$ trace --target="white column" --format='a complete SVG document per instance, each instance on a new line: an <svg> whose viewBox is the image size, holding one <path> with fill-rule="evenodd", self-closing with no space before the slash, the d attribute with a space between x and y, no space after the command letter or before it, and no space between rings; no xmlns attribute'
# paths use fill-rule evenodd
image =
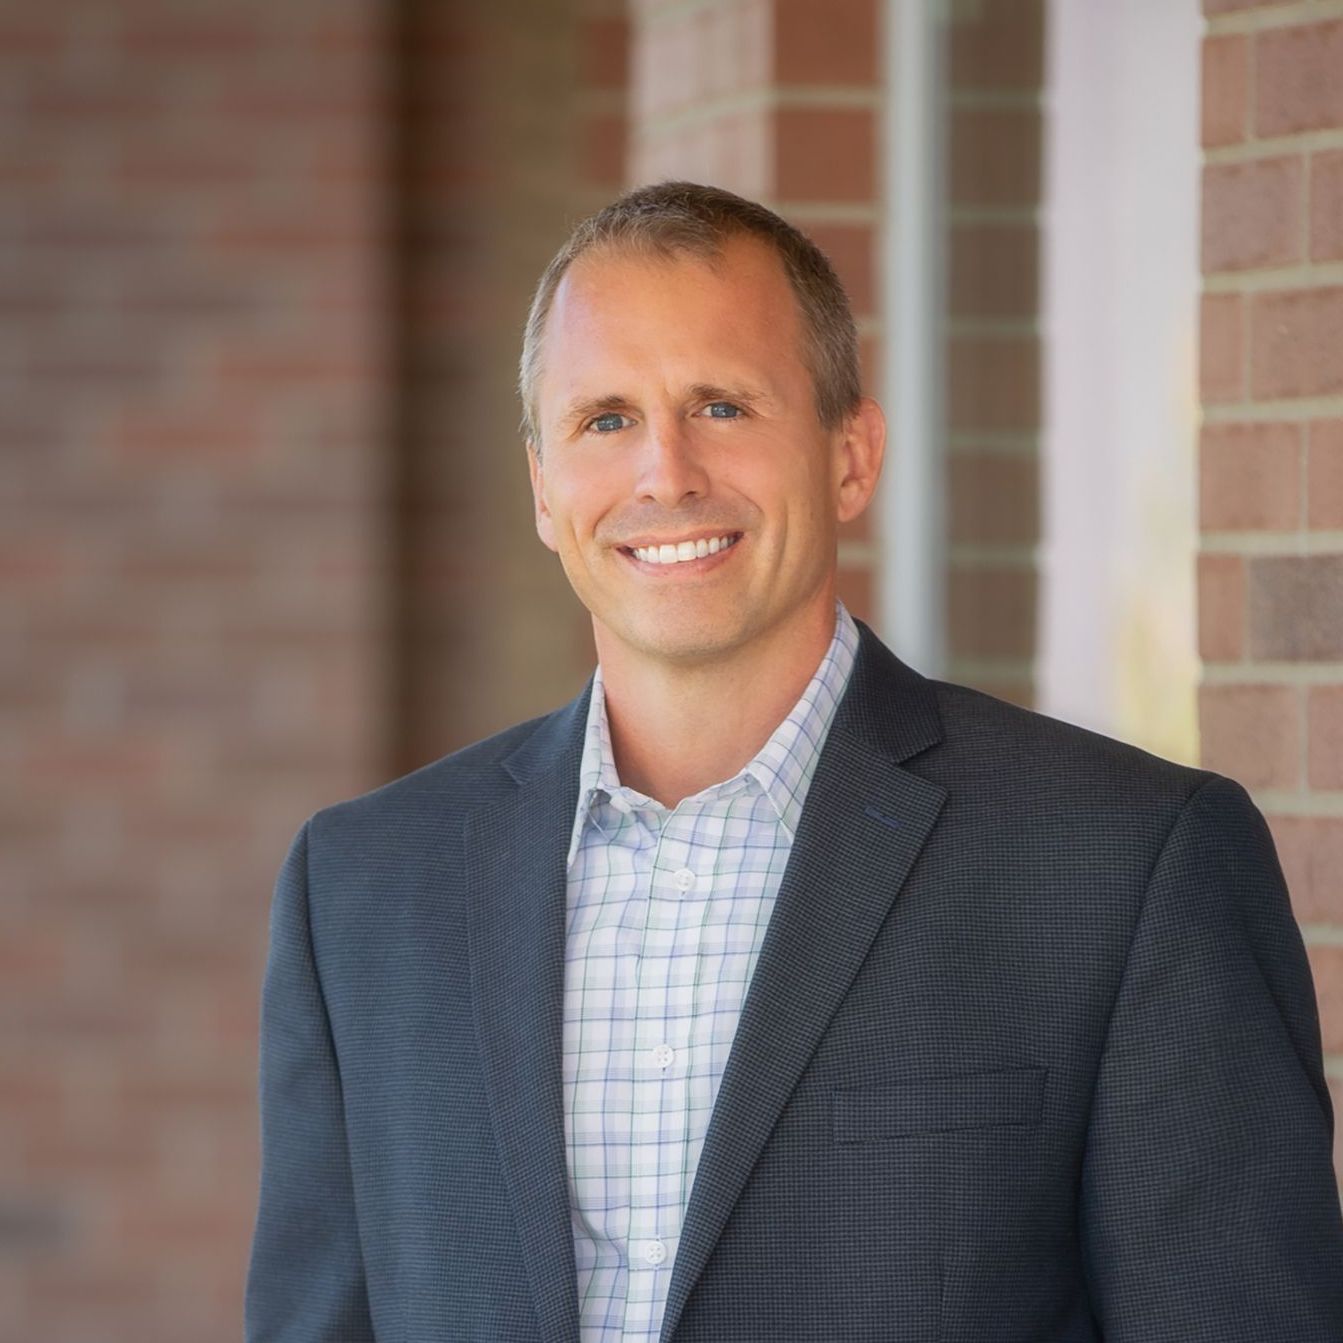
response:
<svg viewBox="0 0 1343 1343"><path fill-rule="evenodd" d="M877 604L880 632L902 657L927 675L941 675L946 663L945 599L946 541L943 314L945 310L944 148L947 136L944 108L944 0L888 0L885 10L884 59L888 85L884 117L884 187L881 310L884 322L882 397L891 429L876 518L881 557L877 574Z"/></svg>

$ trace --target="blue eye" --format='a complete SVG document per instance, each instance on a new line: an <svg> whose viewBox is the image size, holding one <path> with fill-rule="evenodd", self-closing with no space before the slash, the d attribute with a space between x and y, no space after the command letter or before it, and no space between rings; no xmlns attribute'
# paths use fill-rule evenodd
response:
<svg viewBox="0 0 1343 1343"><path fill-rule="evenodd" d="M591 421L589 427L599 433L608 433L619 429L623 426L624 416L617 412L608 412L598 416Z"/></svg>
<svg viewBox="0 0 1343 1343"><path fill-rule="evenodd" d="M742 414L739 407L732 403L720 401L708 404L706 410L710 418L737 418Z"/></svg>

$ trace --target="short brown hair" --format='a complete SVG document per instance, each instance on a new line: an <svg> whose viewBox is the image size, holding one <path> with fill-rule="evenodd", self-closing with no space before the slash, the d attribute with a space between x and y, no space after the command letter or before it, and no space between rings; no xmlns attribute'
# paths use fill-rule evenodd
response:
<svg viewBox="0 0 1343 1343"><path fill-rule="evenodd" d="M778 253L800 308L804 332L804 357L813 378L817 416L826 428L835 428L857 407L861 394L855 326L848 298L828 259L805 234L766 207L722 189L684 181L671 181L633 189L580 223L546 267L536 289L525 326L518 386L523 406L522 432L539 449L539 430L535 407L535 386L539 371L541 339L556 289L572 263L584 253L600 247L643 249L664 257L683 253L715 259L729 238L742 235L758 236Z"/></svg>

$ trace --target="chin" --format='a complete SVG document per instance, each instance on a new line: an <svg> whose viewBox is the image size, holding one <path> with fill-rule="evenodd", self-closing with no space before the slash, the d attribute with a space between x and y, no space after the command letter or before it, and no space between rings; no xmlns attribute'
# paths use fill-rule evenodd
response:
<svg viewBox="0 0 1343 1343"><path fill-rule="evenodd" d="M636 619L603 622L621 642L647 656L670 662L691 663L719 657L734 650L749 638L749 627L742 621L730 618L706 619L703 611L649 612Z"/></svg>

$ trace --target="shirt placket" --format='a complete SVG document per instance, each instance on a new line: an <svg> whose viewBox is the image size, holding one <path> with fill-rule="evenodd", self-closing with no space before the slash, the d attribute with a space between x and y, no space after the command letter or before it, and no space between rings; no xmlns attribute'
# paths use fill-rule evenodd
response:
<svg viewBox="0 0 1343 1343"><path fill-rule="evenodd" d="M629 1272L625 1338L643 1340L657 1337L658 1303L664 1299L680 1238L687 1144L686 1119L689 1097L689 1044L706 896L695 840L696 818L703 805L683 803L663 819L648 878L645 929L636 980L634 1038L634 1100L631 1138Z"/></svg>

